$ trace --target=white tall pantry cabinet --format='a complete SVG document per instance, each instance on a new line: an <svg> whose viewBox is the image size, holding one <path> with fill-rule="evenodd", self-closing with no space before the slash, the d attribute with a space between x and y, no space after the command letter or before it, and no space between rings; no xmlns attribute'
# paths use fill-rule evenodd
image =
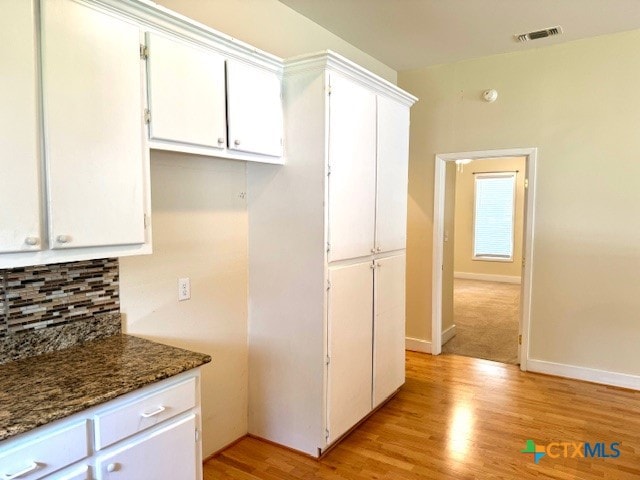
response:
<svg viewBox="0 0 640 480"><path fill-rule="evenodd" d="M296 58L285 62L283 93L285 120L285 166L248 164L249 217L249 433L317 456L391 396L404 383L405 259L409 108L417 99L331 51Z"/></svg>

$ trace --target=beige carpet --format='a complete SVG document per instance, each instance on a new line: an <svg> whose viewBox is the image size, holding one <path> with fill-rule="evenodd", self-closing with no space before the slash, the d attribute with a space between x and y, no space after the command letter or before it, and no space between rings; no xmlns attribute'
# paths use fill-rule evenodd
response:
<svg viewBox="0 0 640 480"><path fill-rule="evenodd" d="M459 279L455 279L454 286L454 322L456 326L456 335L443 346L442 353L456 354L514 364L517 362L520 291L520 285L504 283Z"/></svg>

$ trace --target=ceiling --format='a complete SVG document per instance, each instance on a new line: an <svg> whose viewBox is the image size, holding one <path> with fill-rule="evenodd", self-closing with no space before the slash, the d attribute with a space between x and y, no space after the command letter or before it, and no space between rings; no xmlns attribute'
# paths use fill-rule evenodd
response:
<svg viewBox="0 0 640 480"><path fill-rule="evenodd" d="M640 0L279 0L281 2L394 69L400 71L494 54L518 51L589 37L640 28ZM514 40L513 35L551 27L561 25L565 33L555 37L520 43Z"/></svg>

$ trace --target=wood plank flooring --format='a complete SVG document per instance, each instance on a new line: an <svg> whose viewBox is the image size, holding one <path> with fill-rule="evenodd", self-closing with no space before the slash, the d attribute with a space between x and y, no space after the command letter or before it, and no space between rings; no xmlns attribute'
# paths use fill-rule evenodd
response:
<svg viewBox="0 0 640 480"><path fill-rule="evenodd" d="M204 480L223 479L330 479L334 480L391 479L600 479L623 480L640 478L640 392L522 372L516 366L454 355L438 356L407 352L407 382L396 396L320 461L250 438L244 439L205 464ZM605 452L611 455L610 443L619 442L620 457L616 458L570 458L574 453L573 442L606 442ZM539 445L567 441L568 458L563 458L564 446L553 446L549 454L542 457L536 465L531 454L520 453L529 438Z"/></svg>

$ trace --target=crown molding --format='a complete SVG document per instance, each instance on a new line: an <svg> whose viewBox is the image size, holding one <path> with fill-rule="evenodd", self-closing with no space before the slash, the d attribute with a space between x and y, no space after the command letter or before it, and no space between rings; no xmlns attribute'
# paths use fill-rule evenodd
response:
<svg viewBox="0 0 640 480"><path fill-rule="evenodd" d="M98 9L128 20L150 30L166 34L217 52L227 58L250 64L281 74L284 65L281 58L256 48L250 45L155 3L149 0L74 0L77 2Z"/></svg>
<svg viewBox="0 0 640 480"><path fill-rule="evenodd" d="M310 54L293 57L284 60L284 76L291 76L307 72L321 71L325 70L334 71L359 83L375 91L380 94L390 97L410 107L418 100L418 98L403 90L392 83L376 75L339 54L330 50Z"/></svg>

